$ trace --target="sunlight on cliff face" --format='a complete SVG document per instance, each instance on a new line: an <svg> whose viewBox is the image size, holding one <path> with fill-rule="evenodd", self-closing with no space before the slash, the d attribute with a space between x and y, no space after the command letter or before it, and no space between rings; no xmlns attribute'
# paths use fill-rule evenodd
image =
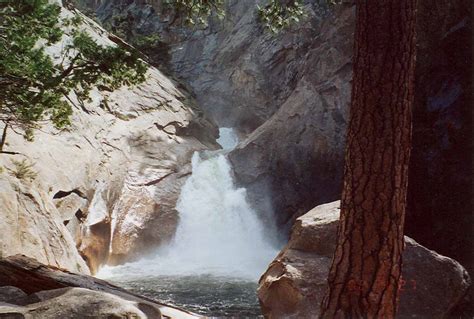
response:
<svg viewBox="0 0 474 319"><path fill-rule="evenodd" d="M246 200L246 190L242 188L236 188L233 181L231 166L224 154L237 146L238 140L232 129L221 129L219 141L224 150L212 152L194 153L192 160L192 174L183 187L177 204L180 220L175 237L168 246L160 248L153 257L144 259L140 261L116 267L106 267L100 271L99 276L105 278L119 276L173 275L182 276L208 274L218 276L224 276L257 280L279 251L264 236L263 226L254 211Z"/></svg>

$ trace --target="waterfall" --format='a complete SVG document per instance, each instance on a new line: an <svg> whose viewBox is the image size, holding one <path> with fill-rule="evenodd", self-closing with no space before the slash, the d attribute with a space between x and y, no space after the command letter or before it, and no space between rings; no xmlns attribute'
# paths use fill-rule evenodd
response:
<svg viewBox="0 0 474 319"><path fill-rule="evenodd" d="M116 274L122 272L143 276L149 274L156 275L175 276L205 275L226 276L256 280L265 270L278 251L264 236L263 226L256 213L250 206L246 199L246 190L235 186L232 176L232 168L225 154L234 148L238 144L238 139L231 128L221 128L219 142L224 150L211 152L195 153L192 158L192 174L184 184L177 205L180 219L175 237L167 246L159 249L153 257L122 266L105 268L99 275L107 277L111 272Z"/></svg>

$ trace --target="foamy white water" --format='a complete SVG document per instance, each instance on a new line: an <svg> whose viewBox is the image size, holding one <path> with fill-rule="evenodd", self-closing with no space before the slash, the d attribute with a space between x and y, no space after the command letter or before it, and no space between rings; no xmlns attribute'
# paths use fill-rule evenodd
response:
<svg viewBox="0 0 474 319"><path fill-rule="evenodd" d="M194 154L192 160L192 174L183 187L177 204L180 220L175 237L169 245L158 250L153 257L144 259L137 262L115 267L104 267L99 273L98 277L107 278L121 276L136 276L141 277L149 275L178 276L201 275L205 274L257 280L267 267L278 251L264 236L263 225L246 200L246 190L242 188L236 188L232 178L230 163L224 155L238 144L238 139L232 130L227 128L221 128L219 142L222 146L224 151L214 152L204 158L198 153Z"/></svg>

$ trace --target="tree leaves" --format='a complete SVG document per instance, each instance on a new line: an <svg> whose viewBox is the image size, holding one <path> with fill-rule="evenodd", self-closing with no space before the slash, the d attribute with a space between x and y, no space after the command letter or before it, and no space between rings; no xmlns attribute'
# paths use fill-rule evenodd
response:
<svg viewBox="0 0 474 319"><path fill-rule="evenodd" d="M193 26L197 25L200 26L207 26L207 20L214 12L219 19L223 19L225 16L225 12L223 8L224 4L224 0L164 0L163 2L166 8L171 11L175 12L175 18L182 18L186 24Z"/></svg>
<svg viewBox="0 0 474 319"><path fill-rule="evenodd" d="M82 19L78 16L68 20L60 18L61 7L55 4L49 4L47 0L0 0L0 119L12 126L22 127L27 132L34 128L42 121L50 121L58 128L62 128L70 124L69 118L72 113L71 107L63 98L73 90L82 98L87 98L90 90L93 86L100 85L115 89L123 85L137 84L145 80L146 64L140 60L138 52L129 52L118 46L101 46L84 31L77 31ZM72 32L72 41L64 46L61 52L61 63L54 62L50 55L46 54L45 47L58 42L63 36L61 24L77 29Z"/></svg>
<svg viewBox="0 0 474 319"><path fill-rule="evenodd" d="M269 4L263 7L258 6L258 12L259 18L264 27L269 30L273 33L278 33L287 28L293 24L297 23L306 16L304 10L303 3L297 0L291 1L274 0L270 0Z"/></svg>

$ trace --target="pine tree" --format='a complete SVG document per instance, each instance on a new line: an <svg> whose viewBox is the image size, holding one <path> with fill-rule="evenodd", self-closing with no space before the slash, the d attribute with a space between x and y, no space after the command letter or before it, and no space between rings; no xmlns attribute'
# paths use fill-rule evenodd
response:
<svg viewBox="0 0 474 319"><path fill-rule="evenodd" d="M49 4L47 0L1 0L0 8L0 119L4 124L0 146L0 153L4 149L8 127L24 129L26 139L31 139L34 128L46 121L50 121L58 128L62 128L70 124L69 119L72 113L71 105L64 99L71 91L75 91L81 98L87 98L91 87L98 85L114 89L124 84L135 84L144 81L147 67L139 58L138 52L130 52L118 46L100 46L85 32L78 28L82 21L79 15L72 19L60 19L61 7L56 4ZM52 57L46 53L45 48L61 40L64 34L63 28L70 27L72 40L63 47L60 62L53 61Z"/></svg>

